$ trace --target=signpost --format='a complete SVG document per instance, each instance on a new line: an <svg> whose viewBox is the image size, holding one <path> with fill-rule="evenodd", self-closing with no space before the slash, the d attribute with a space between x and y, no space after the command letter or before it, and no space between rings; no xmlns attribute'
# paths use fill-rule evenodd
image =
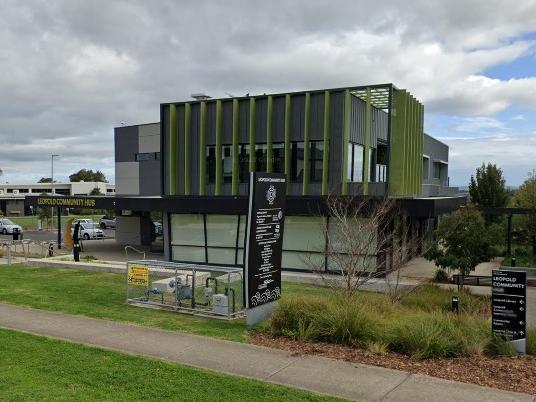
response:
<svg viewBox="0 0 536 402"><path fill-rule="evenodd" d="M281 268L285 202L286 194L286 179L284 174L250 172L249 205L246 238L245 269L245 303L247 310L246 325L253 325L266 317L273 311L281 294Z"/></svg>
<svg viewBox="0 0 536 402"><path fill-rule="evenodd" d="M493 270L492 275L492 330L494 334L512 342L514 346L519 353L525 353L526 347L526 272L522 271L498 270Z"/></svg>

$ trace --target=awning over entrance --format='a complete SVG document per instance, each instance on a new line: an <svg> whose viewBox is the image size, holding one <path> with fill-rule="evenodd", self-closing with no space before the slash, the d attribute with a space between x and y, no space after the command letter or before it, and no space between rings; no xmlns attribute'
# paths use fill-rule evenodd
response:
<svg viewBox="0 0 536 402"><path fill-rule="evenodd" d="M137 211L159 211L165 213L205 213L228 214L247 214L248 201L246 196L170 196L163 197L155 196L57 196L27 196L24 203L29 206L42 207L97 209L107 209ZM431 197L429 198L400 198L395 200L400 206L401 212L408 216L421 217L432 217L453 211L466 203L466 197ZM286 203L286 214L291 215L325 215L327 210L327 198L322 196L288 196ZM361 201L362 197L355 197L357 202ZM373 196L366 198L374 200Z"/></svg>

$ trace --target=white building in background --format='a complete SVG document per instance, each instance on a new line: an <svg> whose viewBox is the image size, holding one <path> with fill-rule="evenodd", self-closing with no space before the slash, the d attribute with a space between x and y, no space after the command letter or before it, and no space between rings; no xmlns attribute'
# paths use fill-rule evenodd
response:
<svg viewBox="0 0 536 402"><path fill-rule="evenodd" d="M4 184L0 183L0 215L11 216L22 216L31 212L24 209L24 200L27 195L52 194L52 183L18 184ZM115 196L115 184L100 182L82 182L58 183L54 183L54 194L69 196L80 195L89 195L96 187L104 195Z"/></svg>

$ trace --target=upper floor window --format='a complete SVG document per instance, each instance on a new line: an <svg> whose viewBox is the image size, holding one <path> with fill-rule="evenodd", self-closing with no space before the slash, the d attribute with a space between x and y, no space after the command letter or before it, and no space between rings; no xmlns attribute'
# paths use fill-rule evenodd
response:
<svg viewBox="0 0 536 402"><path fill-rule="evenodd" d="M139 162L160 160L160 152L150 152L148 153L136 153L135 156L135 160Z"/></svg>
<svg viewBox="0 0 536 402"><path fill-rule="evenodd" d="M362 145L350 143L348 145L348 154L347 177L348 181L355 182L363 182L363 171L364 153L364 149Z"/></svg>

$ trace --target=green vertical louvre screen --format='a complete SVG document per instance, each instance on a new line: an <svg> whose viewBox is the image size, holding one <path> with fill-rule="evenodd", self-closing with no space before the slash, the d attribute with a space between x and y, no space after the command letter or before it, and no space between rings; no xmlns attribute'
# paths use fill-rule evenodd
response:
<svg viewBox="0 0 536 402"><path fill-rule="evenodd" d="M303 178L302 195L308 195L308 190L310 171L310 117L311 97L310 93L306 93L305 98L304 128L304 155Z"/></svg>
<svg viewBox="0 0 536 402"><path fill-rule="evenodd" d="M215 164L216 162L215 171L215 188L214 195L222 195L223 177L223 157L222 153L223 149L222 145L222 101L218 100L216 103L216 124L215 128L216 142L216 157Z"/></svg>
<svg viewBox="0 0 536 402"><path fill-rule="evenodd" d="M392 126L390 150L389 194L392 196L417 196L421 193L422 171L423 135L423 107L418 101L405 90L395 90L393 94L393 106L391 128Z"/></svg>
<svg viewBox="0 0 536 402"><path fill-rule="evenodd" d="M287 194L290 194L291 162L291 96L287 94L285 98L285 104L284 139L284 172L286 176L287 188Z"/></svg>
<svg viewBox="0 0 536 402"><path fill-rule="evenodd" d="M328 175L329 171L329 156L330 134L330 117L330 92L325 90L324 95L323 128L323 134L324 146L322 166L322 189L321 191L322 195L328 195L329 191Z"/></svg>
<svg viewBox="0 0 536 402"><path fill-rule="evenodd" d="M238 195L239 191L239 104L237 99L233 99L232 110L232 195Z"/></svg>
<svg viewBox="0 0 536 402"><path fill-rule="evenodd" d="M191 107L188 103L184 105L184 195L191 195L191 171L190 166L191 160Z"/></svg>
<svg viewBox="0 0 536 402"><path fill-rule="evenodd" d="M255 148L256 136L255 127L256 107L255 98L251 97L249 101L249 161L249 172L254 172L256 164L256 155Z"/></svg>
<svg viewBox="0 0 536 402"><path fill-rule="evenodd" d="M266 127L267 151L266 158L267 156L267 172L273 172L273 97L268 95L267 100L267 105L266 120L267 118Z"/></svg>
<svg viewBox="0 0 536 402"><path fill-rule="evenodd" d="M177 118L177 108L175 104L169 104L169 132L168 137L169 141L168 146L168 192L169 195L176 195L177 191L177 161L178 151L177 147L178 143Z"/></svg>
<svg viewBox="0 0 536 402"><path fill-rule="evenodd" d="M348 168L347 170L349 154L348 153L348 147L350 135L350 127L351 105L351 94L349 90L345 90L344 95L344 102L343 125L342 157L341 172L341 195L348 195Z"/></svg>
<svg viewBox="0 0 536 402"><path fill-rule="evenodd" d="M370 165L371 152L370 148L371 142L372 118L371 97L371 92L370 88L367 88L366 93L365 125L364 142L364 156L363 179L363 194L368 195L369 186L369 182L371 163Z"/></svg>
<svg viewBox="0 0 536 402"><path fill-rule="evenodd" d="M206 102L200 102L199 125L199 195L203 196L206 195L206 177L207 173L206 169L207 165L206 146Z"/></svg>

